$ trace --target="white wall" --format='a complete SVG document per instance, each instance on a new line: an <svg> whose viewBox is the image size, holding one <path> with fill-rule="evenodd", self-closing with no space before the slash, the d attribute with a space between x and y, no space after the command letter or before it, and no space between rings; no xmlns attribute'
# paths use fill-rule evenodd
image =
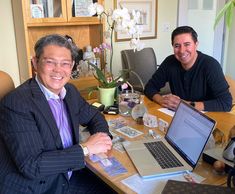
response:
<svg viewBox="0 0 235 194"><path fill-rule="evenodd" d="M228 41L225 42L227 42L227 46L226 51L227 51L225 55L225 65L224 63L225 69L225 74L230 75L234 80L235 78L235 57L234 53L235 49L235 9L234 11L234 15L232 25L230 31L229 29Z"/></svg>
<svg viewBox="0 0 235 194"><path fill-rule="evenodd" d="M0 70L7 72L12 77L16 87L20 84L19 74L19 71L17 59L16 47L15 40L14 29L13 18L12 14L11 1L9 0L1 0L0 3L0 32L1 41L0 42Z"/></svg>
<svg viewBox="0 0 235 194"><path fill-rule="evenodd" d="M172 54L171 39L170 41L171 36L171 32L175 29L177 22L177 12L178 0L171 0L168 2L165 0L157 0L158 4L157 29L157 39L153 39L143 40L144 44L145 42L145 47L153 47L153 50L154 48L157 59L157 63L159 64L170 54ZM130 49L128 41L118 42L114 42L114 51L113 66L113 70L114 74L117 74L121 68L121 58L120 51L126 49ZM106 0L105 3L105 10L109 10L111 7L113 10L114 6L113 0L108 1ZM169 25L169 29L168 31L164 31L164 27L165 25Z"/></svg>

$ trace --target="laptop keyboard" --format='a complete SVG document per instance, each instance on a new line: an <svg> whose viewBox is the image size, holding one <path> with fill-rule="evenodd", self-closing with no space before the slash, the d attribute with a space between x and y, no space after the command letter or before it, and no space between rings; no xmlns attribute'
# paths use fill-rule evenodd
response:
<svg viewBox="0 0 235 194"><path fill-rule="evenodd" d="M170 168L183 166L183 165L173 154L167 147L163 142L159 141L155 142L144 143L144 144L151 153L156 160L163 169L165 169Z"/></svg>

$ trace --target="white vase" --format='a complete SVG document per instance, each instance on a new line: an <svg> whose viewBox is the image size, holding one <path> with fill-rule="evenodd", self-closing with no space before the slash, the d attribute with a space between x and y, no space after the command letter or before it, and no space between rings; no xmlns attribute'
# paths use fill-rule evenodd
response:
<svg viewBox="0 0 235 194"><path fill-rule="evenodd" d="M100 103L104 104L106 106L104 107L110 106L114 104L114 99L116 88L117 87L109 88L100 88L99 86L98 90L99 88L99 99Z"/></svg>

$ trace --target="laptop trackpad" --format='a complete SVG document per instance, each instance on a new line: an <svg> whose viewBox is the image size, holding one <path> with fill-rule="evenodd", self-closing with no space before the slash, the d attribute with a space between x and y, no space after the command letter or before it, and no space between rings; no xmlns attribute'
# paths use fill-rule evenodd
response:
<svg viewBox="0 0 235 194"><path fill-rule="evenodd" d="M160 165L159 165L151 154L145 146L143 144L143 147L138 149L129 150L127 151L130 156L132 160L132 162L136 165L134 165L142 176L143 176L146 174L154 174L160 170L161 169ZM137 167L141 166L141 168L139 168Z"/></svg>

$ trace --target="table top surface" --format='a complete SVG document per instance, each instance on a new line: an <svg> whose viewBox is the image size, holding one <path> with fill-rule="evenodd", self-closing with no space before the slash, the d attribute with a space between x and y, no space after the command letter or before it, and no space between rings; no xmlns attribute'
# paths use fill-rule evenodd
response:
<svg viewBox="0 0 235 194"><path fill-rule="evenodd" d="M121 183L122 180L127 178L137 173L137 172L129 157L126 152L122 153L114 149L112 149L109 154L109 156L113 156L126 168L128 172L117 176L111 177L106 173L98 163L93 163L88 157L86 160L88 168L89 168L104 181L119 193L136 193L125 185ZM211 165L207 163L200 159L196 167L193 172L194 172L203 177L207 178L202 182L206 184L218 185L222 185L226 183L227 174L223 175L216 174ZM217 128L224 132L225 136L227 137L231 128L235 125L235 115L230 113L222 112L208 112L204 114L206 114L210 117L217 121ZM143 101L145 106L147 107L148 113L152 114L168 122L171 122L172 117L168 115L163 113L158 110L161 106L149 100L145 97L143 97ZM125 117L118 115L105 115L107 120L112 120L117 118L121 118L125 120L128 126L132 127L138 130L143 132L145 135L148 134L149 127L143 126L145 125L138 124L130 117ZM117 135L123 136L126 140L131 141L141 139L144 135L139 136L135 138L129 138L120 134ZM164 135L158 128L151 128L155 130L159 134Z"/></svg>

